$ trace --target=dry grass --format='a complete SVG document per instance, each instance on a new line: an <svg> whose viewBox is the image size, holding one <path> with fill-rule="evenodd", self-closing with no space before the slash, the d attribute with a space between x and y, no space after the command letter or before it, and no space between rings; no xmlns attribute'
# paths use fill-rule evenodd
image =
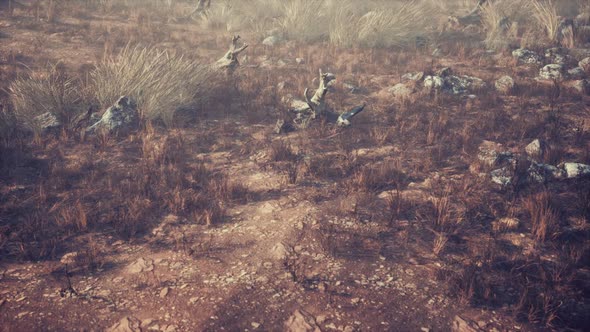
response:
<svg viewBox="0 0 590 332"><path fill-rule="evenodd" d="M538 241L543 242L549 239L555 238L559 229L559 216L551 202L551 194L546 191L545 191L532 195L525 199L523 203L526 210L530 216L532 225L531 232Z"/></svg>
<svg viewBox="0 0 590 332"><path fill-rule="evenodd" d="M533 10L533 15L532 15L535 20L538 27L544 31L549 42L553 43L557 43L558 34L558 30L560 19L557 9L553 0L547 0L542 2L539 0L530 0Z"/></svg>
<svg viewBox="0 0 590 332"><path fill-rule="evenodd" d="M193 112L201 105L208 100L216 86L216 78L215 73L210 66L188 59L181 55L177 55L153 48L133 47L128 46L115 57L105 59L91 74L97 98L102 107L108 107L122 95L127 95L137 101L138 107L145 118L154 121L162 120L167 126L172 126L180 110Z"/></svg>
<svg viewBox="0 0 590 332"><path fill-rule="evenodd" d="M77 81L66 73L63 64L59 63L48 67L45 73L35 75L21 76L14 80L10 86L9 90L16 120L27 128L36 133L40 133L41 128L34 118L47 112L51 113L59 118L61 121L66 123L82 110L82 102Z"/></svg>

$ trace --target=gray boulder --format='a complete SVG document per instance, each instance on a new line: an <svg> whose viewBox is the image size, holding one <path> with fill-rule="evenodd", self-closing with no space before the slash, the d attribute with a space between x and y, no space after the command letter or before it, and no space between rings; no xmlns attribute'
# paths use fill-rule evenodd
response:
<svg viewBox="0 0 590 332"><path fill-rule="evenodd" d="M540 64L542 60L540 56L536 53L530 50L522 48L518 49L517 49L512 52L512 56L520 63L525 64Z"/></svg>
<svg viewBox="0 0 590 332"><path fill-rule="evenodd" d="M527 171L527 180L531 183L545 183L551 180L564 178L564 171L557 167L551 165L540 163L532 162Z"/></svg>
<svg viewBox="0 0 590 332"><path fill-rule="evenodd" d="M457 76L452 75L445 77L445 81L444 90L448 93L456 95L460 95L465 94L469 92L482 89L486 87L486 83L482 80L476 77L468 76Z"/></svg>
<svg viewBox="0 0 590 332"><path fill-rule="evenodd" d="M61 129L62 123L56 115L50 112L46 112L33 118L34 126L39 129L41 134L46 135L44 134L57 133Z"/></svg>
<svg viewBox="0 0 590 332"><path fill-rule="evenodd" d="M490 172L491 180L492 182L497 184L503 187L510 185L514 176L514 172L512 168L510 167L502 167L504 168L497 169Z"/></svg>
<svg viewBox="0 0 590 332"><path fill-rule="evenodd" d="M100 130L104 130L112 134L125 134L137 129L139 125L139 116L136 103L130 97L122 96L114 105L108 108L99 121L94 124L85 131L88 133L94 133Z"/></svg>
<svg viewBox="0 0 590 332"><path fill-rule="evenodd" d="M508 76L502 76L502 77L495 81L495 87L497 91L504 94L508 94L512 92L513 91L515 87L515 83L512 77Z"/></svg>
<svg viewBox="0 0 590 332"><path fill-rule="evenodd" d="M564 75L564 66L561 64L549 64L540 69L539 76L540 79L547 80L559 80L563 79Z"/></svg>

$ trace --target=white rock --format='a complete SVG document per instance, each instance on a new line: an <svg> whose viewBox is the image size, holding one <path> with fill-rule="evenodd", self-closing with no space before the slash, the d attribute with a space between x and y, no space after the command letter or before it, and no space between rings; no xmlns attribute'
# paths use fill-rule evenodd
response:
<svg viewBox="0 0 590 332"><path fill-rule="evenodd" d="M562 167L564 169L566 177L569 178L575 178L583 176L587 176L590 175L590 165L588 165L580 163L574 163L570 162L568 163L564 163Z"/></svg>

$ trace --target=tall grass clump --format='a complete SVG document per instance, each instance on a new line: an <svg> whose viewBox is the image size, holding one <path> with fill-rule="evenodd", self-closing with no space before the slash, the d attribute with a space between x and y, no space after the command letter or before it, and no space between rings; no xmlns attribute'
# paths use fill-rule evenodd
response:
<svg viewBox="0 0 590 332"><path fill-rule="evenodd" d="M105 59L91 74L97 99L103 108L110 106L122 95L130 96L135 100L141 113L144 118L155 121L162 120L167 127L172 125L178 110L193 110L209 98L215 86L214 70L209 66L186 58L181 55L173 55L168 52L147 47L126 47L117 56Z"/></svg>
<svg viewBox="0 0 590 332"><path fill-rule="evenodd" d="M63 64L59 63L54 65L49 66L46 72L35 75L26 75L20 76L10 85L9 90L16 120L20 124L36 133L40 133L41 128L35 118L38 116L48 112L53 114L61 120L66 122L75 117L81 109L82 102L77 87L78 85L75 79L71 78L66 72Z"/></svg>
<svg viewBox="0 0 590 332"><path fill-rule="evenodd" d="M481 11L481 21L485 31L486 35L485 43L488 48L497 50L507 48L511 42L515 42L518 35L518 30L520 26L526 26L530 21L530 13L532 10L531 2L528 0L498 0L489 2L482 6Z"/></svg>
<svg viewBox="0 0 590 332"><path fill-rule="evenodd" d="M552 0L547 0L542 2L538 0L530 0L533 10L533 15L532 15L535 20L537 25L544 31L549 42L554 43L557 41L558 35L558 30L560 22L560 17L557 8Z"/></svg>
<svg viewBox="0 0 590 332"><path fill-rule="evenodd" d="M278 23L284 33L289 39L293 39L307 41L316 41L324 39L328 36L328 24L324 8L324 0L290 0L285 3L283 9L283 16L278 19Z"/></svg>
<svg viewBox="0 0 590 332"><path fill-rule="evenodd" d="M402 47L415 43L418 37L423 37L433 23L434 7L420 1L410 1L405 3L383 3L373 6L366 11L355 11L354 5L342 6L330 11L332 18L330 22L330 39L332 43L342 46L385 47Z"/></svg>

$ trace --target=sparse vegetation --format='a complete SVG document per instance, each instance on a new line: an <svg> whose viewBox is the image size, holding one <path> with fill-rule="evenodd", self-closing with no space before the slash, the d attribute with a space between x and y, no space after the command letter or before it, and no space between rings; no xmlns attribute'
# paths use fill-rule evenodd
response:
<svg viewBox="0 0 590 332"><path fill-rule="evenodd" d="M473 326L480 330L582 330L590 325L587 313L590 221L590 137L588 99L589 6L575 1L524 0L450 1L257 0L247 1L121 0L23 1L8 9L0 2L0 294L2 330L106 329L123 325L135 330L292 330L309 325L311 330L452 330L452 325ZM335 113L310 119L308 129L292 126L296 106L306 107L305 88L318 86L318 72L337 77L323 92L321 108ZM137 103L133 131L91 130L109 116L125 121L124 106ZM367 107L348 128L337 127L331 117L362 103ZM48 130L42 129L35 117L48 113L60 120Z"/></svg>

